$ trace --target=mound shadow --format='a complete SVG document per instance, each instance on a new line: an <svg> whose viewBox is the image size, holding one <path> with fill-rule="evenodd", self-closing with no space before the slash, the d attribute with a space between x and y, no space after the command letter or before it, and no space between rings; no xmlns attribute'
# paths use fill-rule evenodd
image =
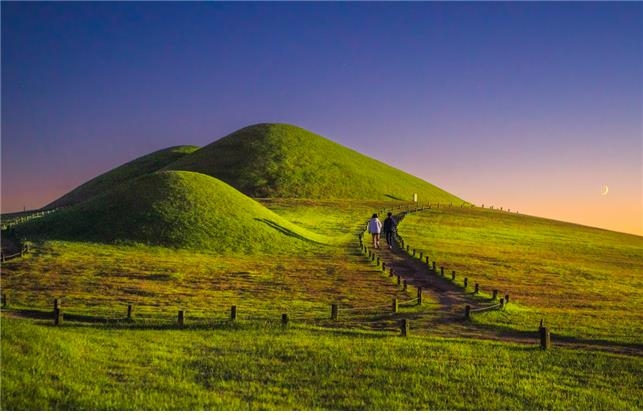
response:
<svg viewBox="0 0 643 415"><path fill-rule="evenodd" d="M253 218L257 221L265 224L269 226L283 234L289 237L295 238L303 241L321 245L321 243L305 237L296 233L289 229L284 227L273 221L268 219L262 218Z"/></svg>

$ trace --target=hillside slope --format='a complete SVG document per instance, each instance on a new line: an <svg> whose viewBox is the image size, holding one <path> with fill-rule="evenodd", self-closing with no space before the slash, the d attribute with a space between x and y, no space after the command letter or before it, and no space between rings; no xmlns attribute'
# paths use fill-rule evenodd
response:
<svg viewBox="0 0 643 415"><path fill-rule="evenodd" d="M175 146L151 153L124 164L96 177L76 188L44 207L43 209L49 209L73 205L85 201L106 191L110 190L115 186L146 174L152 173L194 151L199 148L195 146Z"/></svg>
<svg viewBox="0 0 643 415"><path fill-rule="evenodd" d="M111 243L126 242L182 248L206 249L218 252L227 251L275 251L290 250L314 240L322 242L322 238L287 221L221 181L200 173L171 171L154 173L140 177L84 202L17 227L17 232L24 237Z"/></svg>
<svg viewBox="0 0 643 415"><path fill-rule="evenodd" d="M511 295L511 305L501 313L480 314L477 321L524 331L532 330L542 318L560 335L642 345L643 339L640 328L643 324L643 315L640 311L643 304L641 276L643 268L643 237L548 219L488 209L470 208L433 209L407 215L397 228L405 243L429 256L449 274L452 269L457 272L457 282L462 284L463 278L468 277L470 286L477 282L487 296L495 289Z"/></svg>
<svg viewBox="0 0 643 415"><path fill-rule="evenodd" d="M317 199L410 200L416 192L420 201L461 203L462 200L425 181L298 127L284 124L258 124L241 129L206 146L166 166L163 170L184 170L202 173L219 178L244 193L252 197L308 198Z"/></svg>

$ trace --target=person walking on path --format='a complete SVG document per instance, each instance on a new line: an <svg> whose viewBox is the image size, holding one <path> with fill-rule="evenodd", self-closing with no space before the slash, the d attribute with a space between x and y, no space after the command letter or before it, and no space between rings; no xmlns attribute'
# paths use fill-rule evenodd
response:
<svg viewBox="0 0 643 415"><path fill-rule="evenodd" d="M369 221L367 227L367 231L372 235L372 239L374 248L380 248L379 240L380 238L380 234L382 230L382 224L378 218L377 213L374 213L372 217Z"/></svg>
<svg viewBox="0 0 643 415"><path fill-rule="evenodd" d="M383 226L383 231L385 235L387 244L390 250L392 246L393 235L396 230L397 225L394 218L392 217L392 213L388 211L387 217L384 221Z"/></svg>

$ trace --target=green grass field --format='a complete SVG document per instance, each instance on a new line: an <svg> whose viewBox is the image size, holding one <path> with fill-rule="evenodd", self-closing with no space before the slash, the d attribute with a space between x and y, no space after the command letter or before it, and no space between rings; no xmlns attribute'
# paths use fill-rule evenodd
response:
<svg viewBox="0 0 643 415"><path fill-rule="evenodd" d="M640 277L643 266L643 237L608 231L556 221L480 208L450 209L442 208L409 214L398 227L407 244L425 253L448 271L455 270L458 276L456 283L462 284L463 277L469 277L470 287L476 281L488 295L494 288L510 295L510 306L502 313L487 313L476 317L479 322L512 330L530 330L538 326L540 318L558 335L636 344L643 344L643 336L639 328L643 326L643 282Z"/></svg>
<svg viewBox="0 0 643 415"><path fill-rule="evenodd" d="M216 245L211 249L174 249L141 245L113 245L72 241L48 241L35 245L28 258L3 264L2 290L9 295L12 307L34 307L49 309L54 298L61 297L68 307L82 313L98 307L102 313L112 309L123 310L127 303L133 303L139 314L143 311L149 316L174 314L178 307L185 307L192 316L218 312L226 313L230 306L237 305L242 313L261 317L268 312L278 316L281 311L308 312L312 310L327 315L331 304L335 303L350 307L364 307L382 304L387 305L399 289L359 253L356 237L363 210L369 212L373 209L367 202L332 204L309 202L306 210L305 203L276 200L266 204L282 215L284 224L290 218L299 222L293 226L305 234L314 231L317 238L328 243L321 243L296 239L297 243L281 244L280 249L268 250L258 242L251 253L230 250ZM284 213L292 207L290 215Z"/></svg>
<svg viewBox="0 0 643 415"><path fill-rule="evenodd" d="M37 245L27 258L2 264L2 292L9 295L9 307L2 319L2 409L265 409L396 410L400 409L503 410L641 410L641 357L559 347L543 353L536 345L434 337L427 329L399 338L398 319L433 308L431 303L401 309L396 317L384 311L393 296L412 300L358 251L356 236L371 213L387 207L377 202L332 202L274 199L261 202L287 221L327 239L329 244L307 243L276 254L261 251L252 254L80 242L47 241ZM607 250L619 264L625 255L637 267L637 237L497 212L456 208L409 214L399 228L406 242L414 246L427 242L426 252L437 260L444 255L432 248L461 240L456 258L476 258L475 269L480 270L484 262L493 270L517 244L521 234L541 243L534 253L545 257L548 269L587 269L586 257ZM601 322L567 328L565 322L587 320L587 309L563 304L545 309L538 294L524 295L535 283L518 286L510 273L503 273L507 286L492 278L480 281L484 289L495 286L512 294L512 302L506 311L475 315L473 325L488 325L493 330L533 330L543 315L555 334L589 339L617 339L622 342L641 341L631 320L640 316L606 309ZM57 328L49 316L53 298L62 298L63 309L73 317ZM578 242L566 257L555 242L567 233ZM570 287L579 299L596 295L583 283ZM637 281L620 274L622 290L641 291ZM335 302L342 309L340 322L330 322L330 307ZM177 310L186 310L186 330L176 327ZM228 321L231 304L238 306L238 322L233 326ZM127 304L134 305L134 322L123 322ZM291 316L291 326L284 331L279 323L282 312ZM466 273L465 263L438 261ZM381 305L385 308L351 314L350 309L365 308ZM547 290L547 296L566 297L561 287L559 292ZM558 253L558 263L546 254L546 247ZM465 234L491 228L491 235ZM36 310L33 320L24 310ZM456 222L460 237L449 225ZM475 241L484 240L484 251ZM558 306L567 312L552 313ZM515 264L507 260L503 270Z"/></svg>
<svg viewBox="0 0 643 415"><path fill-rule="evenodd" d="M192 330L132 330L82 326L55 327L13 319L2 318L2 410L375 410L636 410L643 406L640 376L643 366L640 358L592 352L557 349L544 353L534 347L479 341L447 341L436 338L408 337L352 331L329 331L296 326L284 330L277 325L248 325Z"/></svg>

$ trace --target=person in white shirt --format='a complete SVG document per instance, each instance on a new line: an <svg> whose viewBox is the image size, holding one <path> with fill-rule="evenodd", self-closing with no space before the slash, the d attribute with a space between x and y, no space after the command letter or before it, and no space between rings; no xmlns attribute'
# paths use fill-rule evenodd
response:
<svg viewBox="0 0 643 415"><path fill-rule="evenodd" d="M382 224L378 217L377 213L374 213L372 217L369 221L367 227L367 231L372 234L372 239L374 248L380 248L380 244L379 242L380 238L380 234L382 230Z"/></svg>

